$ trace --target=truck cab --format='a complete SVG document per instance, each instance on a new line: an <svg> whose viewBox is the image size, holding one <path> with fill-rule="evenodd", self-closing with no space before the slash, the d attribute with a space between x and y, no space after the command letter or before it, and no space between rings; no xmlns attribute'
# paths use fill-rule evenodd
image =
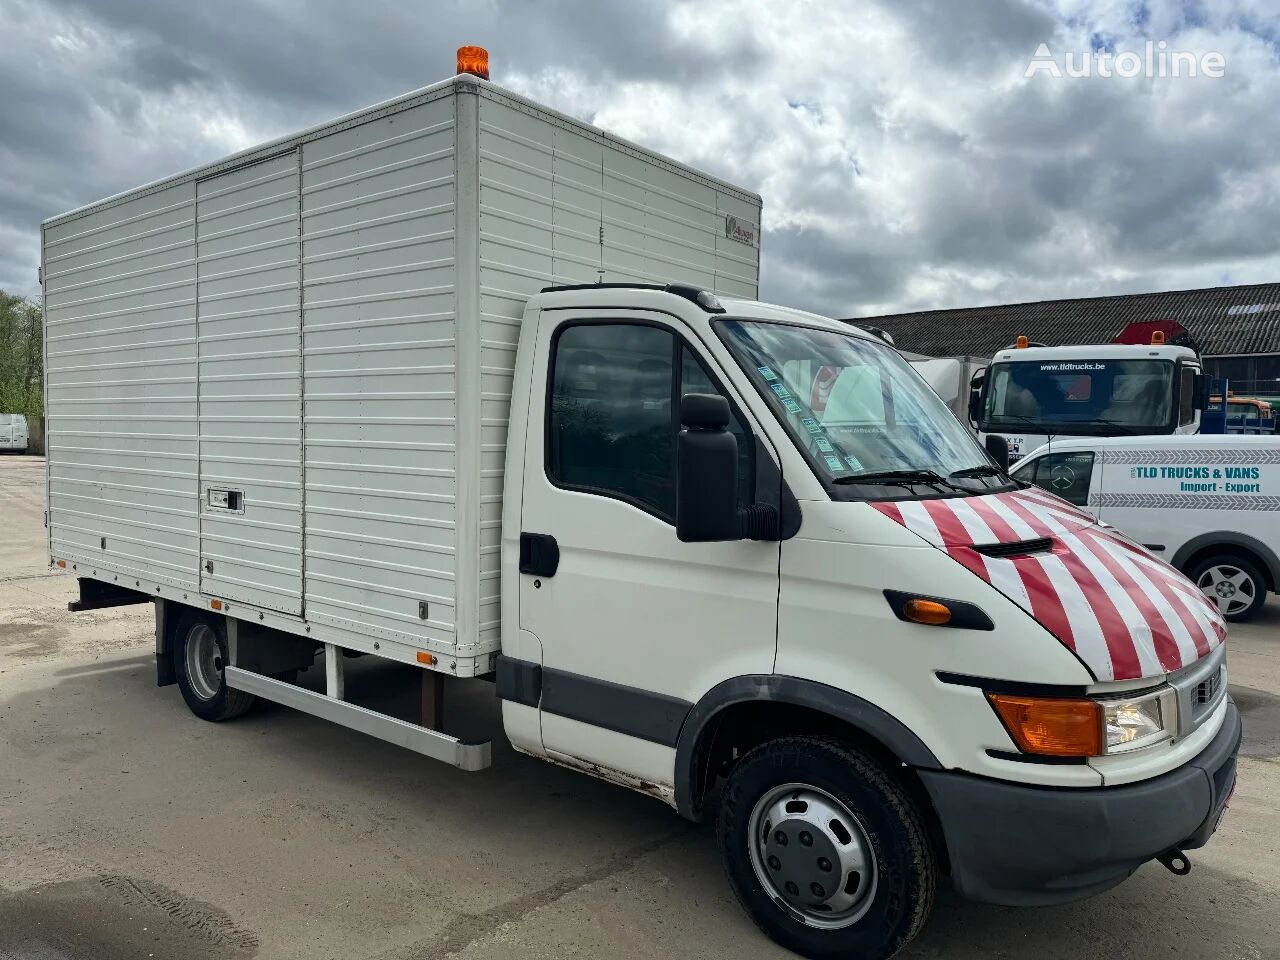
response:
<svg viewBox="0 0 1280 960"><path fill-rule="evenodd" d="M1191 348L1158 343L1148 345L1014 346L996 354L983 376L974 380L970 401L970 420L983 443L990 436L1001 436L1008 443L1011 463L1047 442L1078 437L1189 434L1199 433L1204 390L1199 359Z"/></svg>
<svg viewBox="0 0 1280 960"><path fill-rule="evenodd" d="M913 934L916 922L885 904L916 906L944 864L962 894L1004 904L1055 903L1104 891L1152 857L1176 858L1207 840L1229 794L1240 723L1225 691L1222 618L1192 584L1071 504L1013 480L996 466L899 353L870 335L811 314L689 290L590 287L550 289L530 300L522 323L508 441L503 515L503 648L496 674L507 734L517 748L657 796L695 820L717 808L722 848L737 895L772 936L808 956L829 956L875 941L878 957ZM1076 723L1039 714L1050 702L1081 711Z"/></svg>

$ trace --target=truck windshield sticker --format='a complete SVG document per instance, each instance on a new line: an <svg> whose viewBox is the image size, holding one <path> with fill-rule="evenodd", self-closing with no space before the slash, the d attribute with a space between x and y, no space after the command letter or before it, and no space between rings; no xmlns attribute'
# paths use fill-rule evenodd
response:
<svg viewBox="0 0 1280 960"><path fill-rule="evenodd" d="M824 436L815 436L815 442L819 450L825 453L829 453L833 452L833 446Z"/></svg>
<svg viewBox="0 0 1280 960"><path fill-rule="evenodd" d="M805 427L810 434L820 434L824 432L822 426L814 419L810 417L806 417L801 420L802 425Z"/></svg>
<svg viewBox="0 0 1280 960"><path fill-rule="evenodd" d="M783 400L791 398L791 392L781 383L775 382L770 384L770 386L777 396Z"/></svg>
<svg viewBox="0 0 1280 960"><path fill-rule="evenodd" d="M845 472L845 467L841 462L839 458L833 455L828 455L824 458L828 467L835 473Z"/></svg>
<svg viewBox="0 0 1280 960"><path fill-rule="evenodd" d="M863 465L857 458L851 455L845 455L844 459L849 468L853 470L861 470Z"/></svg>
<svg viewBox="0 0 1280 960"><path fill-rule="evenodd" d="M798 414L802 412L802 408L800 406L794 399L788 397L782 400L783 405L789 414Z"/></svg>
<svg viewBox="0 0 1280 960"><path fill-rule="evenodd" d="M771 368L767 366L759 366L758 370L766 380L773 381L778 379L777 376Z"/></svg>

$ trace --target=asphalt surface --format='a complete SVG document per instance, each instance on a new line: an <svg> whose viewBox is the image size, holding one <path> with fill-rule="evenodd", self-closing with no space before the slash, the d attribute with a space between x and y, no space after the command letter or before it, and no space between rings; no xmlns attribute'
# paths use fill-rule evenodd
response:
<svg viewBox="0 0 1280 960"><path fill-rule="evenodd" d="M75 582L49 570L43 528L43 463L37 458L0 457L0 960L113 960L117 958L419 960L438 958L758 958L790 956L759 934L727 890L710 829L690 826L655 800L513 753L502 740L492 687L476 682L450 702L446 725L494 739L494 765L480 774L464 773L287 709L266 707L230 723L211 725L190 715L175 687L155 688L150 607L69 614ZM1273 600L1260 620L1230 631L1232 690L1244 714L1245 741L1236 796L1218 834L1182 879L1153 864L1107 895L1074 905L1026 911L968 904L944 889L926 932L901 956L910 958L1079 957L1280 958L1280 603ZM412 697L414 677L366 660L354 661L347 688L357 696Z"/></svg>

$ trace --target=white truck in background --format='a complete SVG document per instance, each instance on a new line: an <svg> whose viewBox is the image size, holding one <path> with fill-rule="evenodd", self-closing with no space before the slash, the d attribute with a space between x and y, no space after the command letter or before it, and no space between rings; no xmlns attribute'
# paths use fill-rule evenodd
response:
<svg viewBox="0 0 1280 960"><path fill-rule="evenodd" d="M1000 437L1008 446L1010 463L1044 444L1074 438L1198 433L1207 391L1199 357L1190 347L1165 344L1161 333L1148 345L1121 344L1057 346L1029 345L1026 336L1019 337L1016 344L997 353L986 370L979 373L971 385L968 419L985 445L989 437Z"/></svg>
<svg viewBox="0 0 1280 960"><path fill-rule="evenodd" d="M0 452L26 453L29 445L28 423L25 415L12 413L0 413Z"/></svg>
<svg viewBox="0 0 1280 960"><path fill-rule="evenodd" d="M1280 437L1269 436L1194 435L1073 439L1045 446L1023 457L1011 473L1014 478L1038 485L1080 507L1141 543L1144 547L1186 574L1229 621L1244 621L1259 614L1269 593L1280 590Z"/></svg>
<svg viewBox="0 0 1280 960"><path fill-rule="evenodd" d="M506 735L516 749L652 795L692 820L712 816L735 895L769 937L807 957L889 958L923 927L942 876L967 897L1004 904L1053 904L1106 891L1153 858L1179 873L1214 832L1233 789L1241 722L1225 687L1225 624L1192 583L1064 501L1009 479L893 348L843 322L757 302L759 198L466 74L334 122L49 220L42 226L47 363L49 548L52 565L79 578L77 609L154 602L158 683L175 683L198 718L228 721L264 697L470 771L489 766L490 748L442 730L439 700L458 677L493 680ZM422 676L422 713L397 717L346 698L344 655L382 657ZM1117 595L1091 571L1100 565L1142 588ZM476 824L477 855L502 856ZM324 675L299 677L320 655Z"/></svg>

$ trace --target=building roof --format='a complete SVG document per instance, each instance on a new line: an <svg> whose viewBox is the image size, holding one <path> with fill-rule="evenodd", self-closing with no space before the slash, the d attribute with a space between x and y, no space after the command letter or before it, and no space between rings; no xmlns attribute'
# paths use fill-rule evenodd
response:
<svg viewBox="0 0 1280 960"><path fill-rule="evenodd" d="M966 355L986 358L1012 343L1019 334L1049 346L1110 342L1131 322L1174 321L1184 326L1203 356L1280 353L1280 283L1274 283L1131 295L1048 301L896 314L877 317L848 318L854 325L879 327L891 334L900 350L936 356Z"/></svg>

